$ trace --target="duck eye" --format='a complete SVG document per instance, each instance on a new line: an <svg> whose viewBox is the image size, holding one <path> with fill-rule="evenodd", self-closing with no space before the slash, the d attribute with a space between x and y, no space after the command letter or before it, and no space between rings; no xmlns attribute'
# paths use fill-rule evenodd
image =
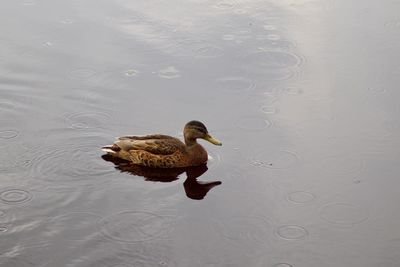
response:
<svg viewBox="0 0 400 267"><path fill-rule="evenodd" d="M196 127L195 129L200 132L204 134L207 134L207 132L204 128L200 128Z"/></svg>

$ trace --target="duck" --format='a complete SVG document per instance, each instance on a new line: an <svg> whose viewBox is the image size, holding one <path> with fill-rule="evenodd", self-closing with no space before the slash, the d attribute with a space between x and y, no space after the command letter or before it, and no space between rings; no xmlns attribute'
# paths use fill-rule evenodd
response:
<svg viewBox="0 0 400 267"><path fill-rule="evenodd" d="M168 135L158 134L154 134L142 136L126 136L118 137L116 141L111 145L103 146L102 150L110 156L128 161L133 164L153 168L182 168L201 165L206 163L208 159L208 154L202 145L197 142L197 139L203 139L217 146L223 145L219 140L210 135L205 125L201 121L193 120L185 124L183 131L184 142L177 138Z"/></svg>

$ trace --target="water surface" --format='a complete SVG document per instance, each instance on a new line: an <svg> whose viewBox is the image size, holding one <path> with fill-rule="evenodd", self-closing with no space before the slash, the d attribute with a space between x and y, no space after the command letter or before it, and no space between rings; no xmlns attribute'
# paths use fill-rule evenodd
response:
<svg viewBox="0 0 400 267"><path fill-rule="evenodd" d="M305 1L194 0L104 1L2 0L0 11L0 264L5 267L46 266L106 267L151 266L197 267L212 266L298 267L321 266L398 266L400 259L400 216L398 212L400 111L398 103L400 75L400 3L396 1ZM224 145L220 148L204 142L211 157L206 167L168 174L146 173L104 160L99 148L112 142L115 136L129 134L163 133L181 137L184 124L193 119L201 120Z"/></svg>

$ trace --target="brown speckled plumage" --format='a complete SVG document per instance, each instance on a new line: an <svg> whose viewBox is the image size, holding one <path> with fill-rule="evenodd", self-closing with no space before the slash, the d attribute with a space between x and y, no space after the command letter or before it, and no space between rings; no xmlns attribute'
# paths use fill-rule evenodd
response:
<svg viewBox="0 0 400 267"><path fill-rule="evenodd" d="M119 137L113 145L103 147L103 150L110 155L132 162L134 164L156 168L172 168L194 166L204 164L208 158L206 150L195 140L201 138L217 145L222 145L219 141L210 136L205 126L201 122L193 121L187 123L184 129L184 133L185 143L174 137L159 134L142 136L127 136Z"/></svg>

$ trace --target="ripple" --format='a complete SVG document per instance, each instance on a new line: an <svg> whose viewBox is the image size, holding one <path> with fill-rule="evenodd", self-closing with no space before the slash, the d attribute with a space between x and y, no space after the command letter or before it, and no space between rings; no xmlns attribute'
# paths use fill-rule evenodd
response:
<svg viewBox="0 0 400 267"><path fill-rule="evenodd" d="M27 6L31 6L36 5L36 1L34 0L25 0L21 2L21 5Z"/></svg>
<svg viewBox="0 0 400 267"><path fill-rule="evenodd" d="M48 237L58 238L56 237L58 236L64 240L75 241L83 240L89 237L89 233L92 234L97 233L96 229L93 226L94 222L98 221L102 218L95 214L87 212L71 212L53 218L49 220L49 227L51 228L46 231Z"/></svg>
<svg viewBox="0 0 400 267"><path fill-rule="evenodd" d="M299 88L291 87L286 87L288 88L284 88L283 91L285 93L291 95L299 95L303 93L303 90Z"/></svg>
<svg viewBox="0 0 400 267"><path fill-rule="evenodd" d="M262 106L261 109L262 112L266 114L272 114L270 115L278 113L278 109L274 107L268 106Z"/></svg>
<svg viewBox="0 0 400 267"><path fill-rule="evenodd" d="M43 46L49 47L52 47L54 44L52 42L48 41L46 42L45 43L44 41Z"/></svg>
<svg viewBox="0 0 400 267"><path fill-rule="evenodd" d="M277 151L265 150L255 156L255 158L253 162L253 165L273 169L285 169L290 168L294 165L299 161L299 158L297 154L291 151L287 151L283 150L281 151Z"/></svg>
<svg viewBox="0 0 400 267"><path fill-rule="evenodd" d="M89 78L87 82L91 84L95 88L108 91L112 90L113 91L118 91L129 90L132 86L132 78L138 76L139 73L143 71L144 66L139 64L129 64L131 65L126 67L128 68L110 70L97 73L97 74ZM108 101L116 101L112 99L108 99ZM96 92L99 93L98 89Z"/></svg>
<svg viewBox="0 0 400 267"><path fill-rule="evenodd" d="M321 209L320 213L320 217L327 222L335 224L350 225L358 224L368 219L369 215L368 211L363 208L362 207L347 203L331 203L326 205Z"/></svg>
<svg viewBox="0 0 400 267"><path fill-rule="evenodd" d="M217 80L217 84L218 88L226 91L235 93L242 92L246 92L256 87L255 83L248 79L243 77L225 77Z"/></svg>
<svg viewBox="0 0 400 267"><path fill-rule="evenodd" d="M19 131L11 129L7 129L9 130L0 130L0 139L12 139L18 136L19 135Z"/></svg>
<svg viewBox="0 0 400 267"><path fill-rule="evenodd" d="M223 181L228 181L230 182L226 185L229 187L235 187L235 185L240 184L241 186L242 182L246 179L246 176L242 170L239 169L238 170L236 165L224 164L221 166L223 169L223 171L221 173L221 177Z"/></svg>
<svg viewBox="0 0 400 267"><path fill-rule="evenodd" d="M277 228L276 232L277 236L283 239L290 240L298 240L303 238L308 235L308 232L304 227L296 225L284 225Z"/></svg>
<svg viewBox="0 0 400 267"><path fill-rule="evenodd" d="M135 76L140 72L134 69L130 69L126 71L125 74L127 76Z"/></svg>
<svg viewBox="0 0 400 267"><path fill-rule="evenodd" d="M290 51L294 50L297 46L297 44L293 41L287 40L276 34L264 34L260 34L255 37L257 41L259 41L260 46L257 48L261 51ZM295 54L298 58L299 60L299 64L297 65L302 65L305 60L305 58L300 56L300 55Z"/></svg>
<svg viewBox="0 0 400 267"><path fill-rule="evenodd" d="M245 9L236 9L232 12L235 14L241 15L246 14L249 12Z"/></svg>
<svg viewBox="0 0 400 267"><path fill-rule="evenodd" d="M28 202L33 198L33 196L29 191L22 189L14 188L10 188L12 189L8 189L1 191L0 192L0 201L7 204L20 204Z"/></svg>
<svg viewBox="0 0 400 267"><path fill-rule="evenodd" d="M348 174L357 173L361 171L364 165L362 160L358 158L350 158L344 155L342 156L331 156L326 158L322 160L321 165L321 169L325 172L330 172L336 174Z"/></svg>
<svg viewBox="0 0 400 267"><path fill-rule="evenodd" d="M28 164L30 160L28 150L21 142L9 144L6 142L4 142L4 147L2 147L2 152L4 152L0 154L0 173L3 172L7 174L14 173L20 173L25 171L29 168L29 164ZM1 141L0 145L3 145ZM3 139L6 140L8 139Z"/></svg>
<svg viewBox="0 0 400 267"><path fill-rule="evenodd" d="M87 112L83 113L75 113L65 114L64 117L66 123L72 128L79 129L100 128L105 125L109 122L111 121L111 117L109 114L102 112Z"/></svg>
<svg viewBox="0 0 400 267"><path fill-rule="evenodd" d="M207 167L209 168L213 168L217 166L221 163L222 159L221 160L221 155L217 153L212 151L208 151L208 158Z"/></svg>
<svg viewBox="0 0 400 267"><path fill-rule="evenodd" d="M206 45L196 49L195 52L199 57L212 58L218 57L223 55L224 54L224 50L221 48L217 46L211 45Z"/></svg>
<svg viewBox="0 0 400 267"><path fill-rule="evenodd" d="M169 79L173 79L178 78L182 75L180 75L180 71L173 66L168 66L170 67L167 67L158 71L158 76L162 78Z"/></svg>
<svg viewBox="0 0 400 267"><path fill-rule="evenodd" d="M113 214L99 221L99 226L102 233L107 237L118 242L131 243L147 241L164 237L170 230L171 226L171 222L169 217L145 211L125 211L119 213Z"/></svg>
<svg viewBox="0 0 400 267"><path fill-rule="evenodd" d="M74 20L69 18L68 18L61 20L61 23L66 24L70 24L74 23Z"/></svg>
<svg viewBox="0 0 400 267"><path fill-rule="evenodd" d="M42 145L32 152L30 164L30 174L32 178L46 182L46 186L50 186L54 188L60 187L65 189L65 187L75 189L91 188L102 184L112 182L105 175L112 173L113 169L99 157L99 148L103 145L108 143L110 139L91 134L86 136L74 137L68 136L68 140L56 140L59 146L50 146Z"/></svg>
<svg viewBox="0 0 400 267"><path fill-rule="evenodd" d="M277 263L271 266L275 267L294 267L294 266L288 263Z"/></svg>
<svg viewBox="0 0 400 267"><path fill-rule="evenodd" d="M0 100L0 110L4 111L8 111L16 109L15 108L15 104L12 102L5 100Z"/></svg>
<svg viewBox="0 0 400 267"><path fill-rule="evenodd" d="M2 210L0 210L0 217L1 217L5 216L6 212Z"/></svg>
<svg viewBox="0 0 400 267"><path fill-rule="evenodd" d="M127 16L125 16L121 14L117 17L110 16L106 17L106 21L110 22L114 27L114 25L118 25L135 24L142 23L145 21L145 17L143 14L139 14L139 12L135 12L134 14L131 13Z"/></svg>
<svg viewBox="0 0 400 267"><path fill-rule="evenodd" d="M297 192L293 192L288 195L288 201L292 202L296 204L304 204L312 201L316 198L315 195L309 192L303 191L295 191Z"/></svg>
<svg viewBox="0 0 400 267"><path fill-rule="evenodd" d="M182 40L177 42L174 50L181 55L188 57L207 58L216 58L221 56L224 54L224 50L220 47L218 46L203 40L188 39L186 40Z"/></svg>
<svg viewBox="0 0 400 267"><path fill-rule="evenodd" d="M264 26L263 24L263 28L268 31L270 31L277 30L277 26L269 24L265 24Z"/></svg>
<svg viewBox="0 0 400 267"><path fill-rule="evenodd" d="M2 225L0 225L0 233L3 233L8 231L8 226Z"/></svg>
<svg viewBox="0 0 400 267"><path fill-rule="evenodd" d="M222 36L222 40L228 41L232 41L236 40L236 36L233 34L225 34Z"/></svg>
<svg viewBox="0 0 400 267"><path fill-rule="evenodd" d="M260 69L275 69L290 68L299 65L301 62L300 58L296 54L282 51L268 50L260 51L247 55L245 59L250 62L254 62Z"/></svg>
<svg viewBox="0 0 400 267"><path fill-rule="evenodd" d="M242 245L242 242L254 244L255 243L260 244L264 244L268 242L270 238L271 234L271 227L269 222L264 219L260 217L245 216L243 217L233 217L226 221L218 221L215 225L217 229L217 232L221 234L223 238L238 245Z"/></svg>
<svg viewBox="0 0 400 267"><path fill-rule="evenodd" d="M231 0L225 0L221 1L218 1L214 6L215 8L222 9L231 9L235 7L236 6L236 2Z"/></svg>
<svg viewBox="0 0 400 267"><path fill-rule="evenodd" d="M299 68L296 68L302 63L302 59L297 55L293 53L276 50L270 50L267 48L260 48L260 51L254 52L243 57L239 63L242 68L251 75L262 75L263 79L268 80L280 81L281 80L287 80L292 78L299 72Z"/></svg>
<svg viewBox="0 0 400 267"><path fill-rule="evenodd" d="M383 94L387 92L388 91L384 88L377 87L379 88L373 87L369 87L368 90L370 93L375 94Z"/></svg>
<svg viewBox="0 0 400 267"><path fill-rule="evenodd" d="M81 69L77 69L70 71L69 76L74 79L83 80L84 80L88 79L96 74L96 71L92 69L86 68L79 68Z"/></svg>
<svg viewBox="0 0 400 267"><path fill-rule="evenodd" d="M240 119L236 122L236 126L240 128L245 130L249 130L253 131L262 130L267 128L271 126L271 122L270 122L266 119L261 117L257 117L249 116L250 117L245 117Z"/></svg>
<svg viewBox="0 0 400 267"><path fill-rule="evenodd" d="M384 23L385 28L386 27L393 28L400 28L400 20L391 20Z"/></svg>
<svg viewBox="0 0 400 267"><path fill-rule="evenodd" d="M277 34L268 34L266 37L266 39L273 41L276 41L281 39L281 36Z"/></svg>

